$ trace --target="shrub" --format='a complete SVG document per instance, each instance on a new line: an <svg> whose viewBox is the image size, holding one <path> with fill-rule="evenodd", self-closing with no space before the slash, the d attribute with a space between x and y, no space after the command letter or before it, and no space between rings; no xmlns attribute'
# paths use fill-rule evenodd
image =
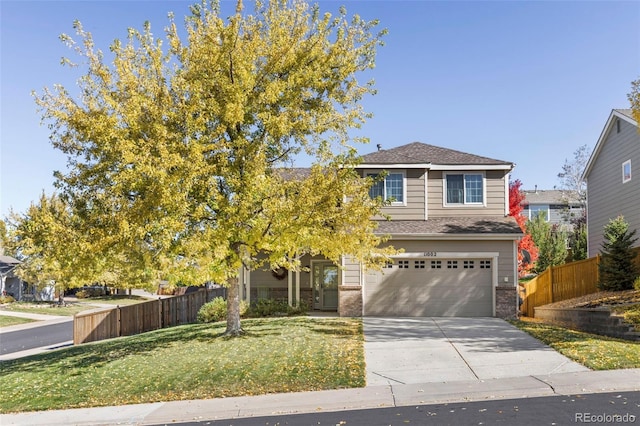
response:
<svg viewBox="0 0 640 426"><path fill-rule="evenodd" d="M76 298L82 299L86 298L95 297L105 296L106 294L105 288L102 286L86 286L75 292Z"/></svg>
<svg viewBox="0 0 640 426"><path fill-rule="evenodd" d="M197 316L198 322L205 323L223 321L226 319L227 309L227 301L221 297L216 297L211 301L202 306L198 312ZM244 300L240 300L240 316L245 317L247 313L248 307L247 303Z"/></svg>
<svg viewBox="0 0 640 426"><path fill-rule="evenodd" d="M12 303L16 301L15 300L12 296L8 295L3 295L5 296L0 296L0 304Z"/></svg>
<svg viewBox="0 0 640 426"><path fill-rule="evenodd" d="M634 281L634 289L640 291L640 276L638 276Z"/></svg>
<svg viewBox="0 0 640 426"><path fill-rule="evenodd" d="M269 299L261 299L252 305L248 313L248 316L255 317L286 316L305 315L308 310L308 306L306 302L301 300L299 307L295 307L289 306L287 302L283 300Z"/></svg>

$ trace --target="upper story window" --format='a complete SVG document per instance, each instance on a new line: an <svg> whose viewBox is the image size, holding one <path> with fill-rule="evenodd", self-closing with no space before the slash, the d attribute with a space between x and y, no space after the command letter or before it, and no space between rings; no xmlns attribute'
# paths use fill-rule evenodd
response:
<svg viewBox="0 0 640 426"><path fill-rule="evenodd" d="M404 205L405 201L404 188L405 175L401 172L388 172L383 179L376 181L369 190L369 194L371 198L381 197L385 200L390 202L392 206L397 205ZM367 176L378 177L380 173L368 173Z"/></svg>
<svg viewBox="0 0 640 426"><path fill-rule="evenodd" d="M632 177L631 172L631 160L626 160L622 165L622 182L625 183L630 181Z"/></svg>
<svg viewBox="0 0 640 426"><path fill-rule="evenodd" d="M453 205L460 204L464 205L469 204L475 205L484 203L484 179L482 174L445 174L445 199L447 205Z"/></svg>

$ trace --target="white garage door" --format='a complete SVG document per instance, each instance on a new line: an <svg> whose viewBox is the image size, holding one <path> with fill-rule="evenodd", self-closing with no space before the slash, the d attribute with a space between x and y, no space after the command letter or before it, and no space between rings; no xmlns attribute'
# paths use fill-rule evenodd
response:
<svg viewBox="0 0 640 426"><path fill-rule="evenodd" d="M379 272L372 272L367 275L364 292L364 315L375 316L493 316L492 259L398 259Z"/></svg>

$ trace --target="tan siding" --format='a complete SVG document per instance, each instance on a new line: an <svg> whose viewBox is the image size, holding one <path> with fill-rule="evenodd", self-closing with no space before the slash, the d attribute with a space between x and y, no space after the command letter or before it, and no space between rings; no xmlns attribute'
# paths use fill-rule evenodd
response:
<svg viewBox="0 0 640 426"><path fill-rule="evenodd" d="M428 175L428 217L476 216L497 216L504 215L505 211L506 196L505 191L505 180L507 177L507 173L501 170L497 171L491 170L485 172L486 206L445 207L443 195L443 172L439 171L430 171ZM474 173L471 171L461 171L461 173Z"/></svg>
<svg viewBox="0 0 640 426"><path fill-rule="evenodd" d="M402 206L394 206L384 207L381 212L385 215L389 215L392 219L399 220L423 220L425 216L424 209L424 194L425 196L424 184L425 178L423 169L409 169L404 171L406 172L406 205Z"/></svg>
<svg viewBox="0 0 640 426"><path fill-rule="evenodd" d="M631 229L637 229L640 233L640 136L637 128L624 120L620 120L621 131L617 134L615 123L605 140L588 176L587 188L588 192L588 234L589 256L594 256L600 251L603 240L603 231L609 220L622 215L629 224ZM631 159L632 181L622 184L622 163Z"/></svg>
<svg viewBox="0 0 640 426"><path fill-rule="evenodd" d="M343 280L341 284L346 286L353 285L361 285L360 278L360 264L349 257L345 257L343 263L344 268L342 276L343 276Z"/></svg>
<svg viewBox="0 0 640 426"><path fill-rule="evenodd" d="M403 248L406 253L421 253L429 251L442 252L458 252L462 253L471 252L498 252L498 284L505 285L504 276L508 279L507 283L514 284L514 241L505 241L412 241L390 240L384 245L392 245L397 248Z"/></svg>

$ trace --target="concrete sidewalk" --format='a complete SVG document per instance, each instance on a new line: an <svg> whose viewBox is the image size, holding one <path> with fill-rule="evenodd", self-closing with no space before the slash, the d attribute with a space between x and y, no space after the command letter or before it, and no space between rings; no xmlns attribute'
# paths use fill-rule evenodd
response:
<svg viewBox="0 0 640 426"><path fill-rule="evenodd" d="M63 410L29 413L6 414L0 415L0 425L50 426L85 425L146 425L265 416L280 414L292 414L433 404L501 399L623 391L640 391L640 368L628 370L590 371L512 378L398 385L372 386L364 388L240 397L200 400L164 402L124 406Z"/></svg>

